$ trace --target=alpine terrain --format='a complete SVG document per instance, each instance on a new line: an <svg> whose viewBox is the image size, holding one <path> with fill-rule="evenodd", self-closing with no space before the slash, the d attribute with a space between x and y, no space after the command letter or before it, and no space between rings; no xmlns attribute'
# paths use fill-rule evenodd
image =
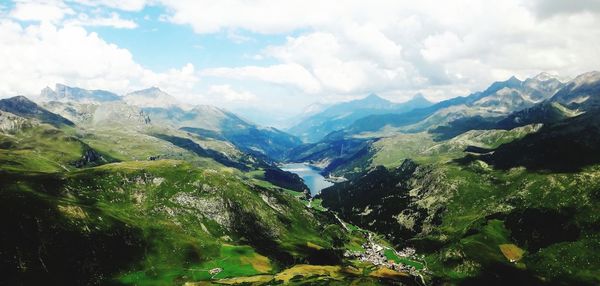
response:
<svg viewBox="0 0 600 286"><path fill-rule="evenodd" d="M600 70L600 1L518 0L488 1L337 1L31 0L4 0L0 6L0 285L107 285L132 286L285 285L522 286L600 286Z"/></svg>

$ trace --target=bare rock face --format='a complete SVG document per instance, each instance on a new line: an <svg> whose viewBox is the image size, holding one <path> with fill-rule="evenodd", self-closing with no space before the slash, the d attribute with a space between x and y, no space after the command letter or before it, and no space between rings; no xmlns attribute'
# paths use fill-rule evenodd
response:
<svg viewBox="0 0 600 286"><path fill-rule="evenodd" d="M54 90L49 87L43 89L38 97L38 100L44 102L56 101L63 102L97 103L113 101L117 101L121 100L121 97L114 93L103 90L89 90L76 87L72 87L61 84L56 84Z"/></svg>
<svg viewBox="0 0 600 286"><path fill-rule="evenodd" d="M567 84L567 85L556 93L551 99L552 102L557 102L571 109L577 109L585 111L594 110L600 108L600 96L598 96L600 89L600 72L596 71L592 72L588 72L578 76Z"/></svg>
<svg viewBox="0 0 600 286"><path fill-rule="evenodd" d="M49 102L41 103L43 107L54 113L59 114L64 117L70 120L79 125L84 125L91 122L93 118L93 114L96 108L96 104L90 104L71 102L63 102L53 101Z"/></svg>
<svg viewBox="0 0 600 286"><path fill-rule="evenodd" d="M124 96L123 99L127 104L134 106L145 108L161 108L177 106L181 106L177 99L156 87L149 88L129 93Z"/></svg>
<svg viewBox="0 0 600 286"><path fill-rule="evenodd" d="M86 148L81 158L73 163L73 164L76 168L80 168L88 166L93 166L107 161L102 155L95 150L91 148Z"/></svg>
<svg viewBox="0 0 600 286"><path fill-rule="evenodd" d="M81 126L88 127L124 127L136 129L142 129L149 126L152 122L152 118L148 114L138 107L128 105L121 101L115 101L94 103L62 102L55 101L43 103L43 107L70 120Z"/></svg>
<svg viewBox="0 0 600 286"><path fill-rule="evenodd" d="M32 127L38 124L36 121L30 120L13 114L9 112L1 111L0 109L0 132L5 133L13 134L17 132L26 128Z"/></svg>

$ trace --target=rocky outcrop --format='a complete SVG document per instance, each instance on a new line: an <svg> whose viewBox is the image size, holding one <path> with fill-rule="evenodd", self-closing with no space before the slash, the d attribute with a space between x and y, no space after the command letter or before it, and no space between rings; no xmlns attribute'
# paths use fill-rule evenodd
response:
<svg viewBox="0 0 600 286"><path fill-rule="evenodd" d="M79 160L78 160L72 163L76 168L80 168L90 166L96 166L100 164L108 162L102 155L95 150L91 148L86 146L82 156Z"/></svg>
<svg viewBox="0 0 600 286"><path fill-rule="evenodd" d="M37 125L37 122L15 115L9 112L0 111L0 132L13 134L21 130Z"/></svg>

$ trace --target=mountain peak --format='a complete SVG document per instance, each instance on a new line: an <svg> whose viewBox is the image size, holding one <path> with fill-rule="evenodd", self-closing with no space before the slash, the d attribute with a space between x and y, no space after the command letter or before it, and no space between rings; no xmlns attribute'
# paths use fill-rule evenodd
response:
<svg viewBox="0 0 600 286"><path fill-rule="evenodd" d="M8 100L12 100L17 102L21 102L34 103L26 97L22 95L18 95L7 99Z"/></svg>
<svg viewBox="0 0 600 286"><path fill-rule="evenodd" d="M540 81L556 80L558 80L558 77L554 75L550 74L546 72L541 72L532 78L532 79Z"/></svg>
<svg viewBox="0 0 600 286"><path fill-rule="evenodd" d="M32 112L30 111L38 108L37 104L30 100L26 97L22 95L16 96L0 100L0 110L17 114L26 111Z"/></svg>
<svg viewBox="0 0 600 286"><path fill-rule="evenodd" d="M137 96L152 97L157 97L167 95L168 97L168 94L160 89L159 87L153 87L155 86L151 87L135 91L129 93L125 96L135 95Z"/></svg>
<svg viewBox="0 0 600 286"><path fill-rule="evenodd" d="M138 92L155 93L166 93L159 88L160 87L153 86L151 87L137 91Z"/></svg>
<svg viewBox="0 0 600 286"><path fill-rule="evenodd" d="M370 93L369 95L357 101L368 103L389 103L389 101L381 97L374 93Z"/></svg>
<svg viewBox="0 0 600 286"><path fill-rule="evenodd" d="M416 99L423 99L425 98L423 94L419 92L420 93L417 93L411 98Z"/></svg>
<svg viewBox="0 0 600 286"><path fill-rule="evenodd" d="M381 99L381 97L374 93L371 93L364 98L366 99Z"/></svg>
<svg viewBox="0 0 600 286"><path fill-rule="evenodd" d="M484 92L477 96L478 99L492 94L502 89L507 87L512 88L516 88L521 86L523 82L514 76L511 76L510 78L505 81L497 81L495 82L487 88Z"/></svg>
<svg viewBox="0 0 600 286"><path fill-rule="evenodd" d="M576 85L580 85L588 83L600 81L600 72L598 71L593 71L585 73L579 75L572 80Z"/></svg>
<svg viewBox="0 0 600 286"><path fill-rule="evenodd" d="M48 86L47 86L40 92L45 93L54 93L54 90Z"/></svg>
<svg viewBox="0 0 600 286"><path fill-rule="evenodd" d="M66 125L72 126L75 124L63 117L59 115L52 113L41 107L26 97L21 95L9 98L0 100L0 110L2 111L9 112L18 116L29 118L34 118L43 122L48 123L55 126Z"/></svg>
<svg viewBox="0 0 600 286"><path fill-rule="evenodd" d="M506 82L511 83L519 82L520 84L521 80L520 80L515 76L514 75L510 77Z"/></svg>
<svg viewBox="0 0 600 286"><path fill-rule="evenodd" d="M410 102L431 102L421 93L417 93L408 101Z"/></svg>
<svg viewBox="0 0 600 286"><path fill-rule="evenodd" d="M124 100L129 104L141 107L151 107L156 108L177 106L178 104L177 99L157 87L151 87L145 89L134 91L129 93L124 96Z"/></svg>

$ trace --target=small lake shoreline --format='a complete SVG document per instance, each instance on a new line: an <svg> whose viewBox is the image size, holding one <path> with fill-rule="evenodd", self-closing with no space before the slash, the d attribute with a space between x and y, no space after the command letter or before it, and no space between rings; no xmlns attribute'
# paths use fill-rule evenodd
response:
<svg viewBox="0 0 600 286"><path fill-rule="evenodd" d="M334 177L334 179L324 177L321 173L322 169L318 167L308 163L290 163L282 164L279 166L282 170L297 174L301 177L309 189L311 197L317 196L321 191L323 189L333 185L337 181L334 181L338 179Z"/></svg>

